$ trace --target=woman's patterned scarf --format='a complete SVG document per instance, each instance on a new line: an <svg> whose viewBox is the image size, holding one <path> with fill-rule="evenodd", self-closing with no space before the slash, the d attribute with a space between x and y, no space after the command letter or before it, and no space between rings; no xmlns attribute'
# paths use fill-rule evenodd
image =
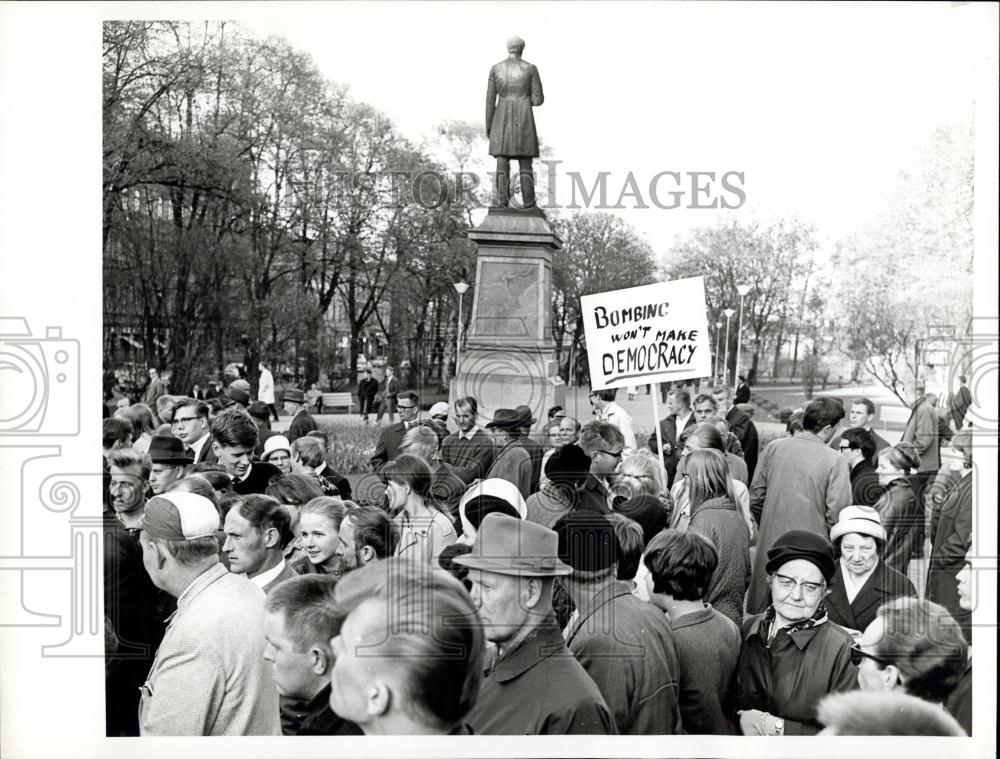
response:
<svg viewBox="0 0 1000 759"><path fill-rule="evenodd" d="M782 628L786 633L790 633L794 631L808 629L826 621L827 615L825 605L821 600L812 616L804 620L800 620ZM769 632L776 616L775 610L772 603L766 610L761 620L760 627L764 634L765 638L769 637Z"/></svg>

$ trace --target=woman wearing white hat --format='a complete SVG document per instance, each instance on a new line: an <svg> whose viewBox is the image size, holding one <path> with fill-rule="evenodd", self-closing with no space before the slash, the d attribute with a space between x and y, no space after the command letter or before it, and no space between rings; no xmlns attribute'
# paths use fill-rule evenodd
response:
<svg viewBox="0 0 1000 759"><path fill-rule="evenodd" d="M839 557L838 566L830 585L830 593L826 601L829 618L838 624L855 631L864 631L874 619L881 604L899 596L917 596L914 586L908 578L881 560L886 540L886 533L877 510L869 506L851 505L842 510L837 524L832 527L830 535Z"/></svg>
<svg viewBox="0 0 1000 759"><path fill-rule="evenodd" d="M497 510L522 519L527 519L527 506L517 487L509 481L497 477L476 482L468 489L459 501L458 509L461 533L457 541L469 545L474 545L477 536L479 525L487 514Z"/></svg>
<svg viewBox="0 0 1000 759"><path fill-rule="evenodd" d="M261 461L272 464L280 469L283 475L287 475L292 473L291 453L291 446L287 437L283 435L272 435L265 440L262 454L261 455Z"/></svg>

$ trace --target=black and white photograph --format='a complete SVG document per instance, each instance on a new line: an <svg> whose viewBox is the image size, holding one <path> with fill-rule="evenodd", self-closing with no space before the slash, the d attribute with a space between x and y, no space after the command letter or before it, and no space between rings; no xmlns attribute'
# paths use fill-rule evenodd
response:
<svg viewBox="0 0 1000 759"><path fill-rule="evenodd" d="M9 757L308 756L490 757L996 756L997 409L1000 5L971 3L691 2L4 3L0 8L0 463L6 485L0 555L0 753Z"/></svg>

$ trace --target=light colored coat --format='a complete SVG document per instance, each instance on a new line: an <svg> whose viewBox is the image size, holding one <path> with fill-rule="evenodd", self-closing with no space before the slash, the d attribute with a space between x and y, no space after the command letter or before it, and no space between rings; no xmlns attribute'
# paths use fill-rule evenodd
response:
<svg viewBox="0 0 1000 759"><path fill-rule="evenodd" d="M749 614L762 613L770 603L765 567L768 551L779 537L790 530L800 529L810 531L828 538L830 529L837 521L841 510L850 504L852 496L848 465L841 455L833 451L814 433L803 431L792 437L778 439L768 445L758 463L750 490L750 511L758 521L759 531L747 608Z"/></svg>
<svg viewBox="0 0 1000 759"><path fill-rule="evenodd" d="M222 564L216 564L195 580L179 600L142 691L139 713L140 735L208 736L213 735L281 735L278 695L270 665L264 661L264 592L245 577L229 573Z"/></svg>
<svg viewBox="0 0 1000 759"><path fill-rule="evenodd" d="M634 432L632 418L626 411L617 404L613 402L609 402L602 410L599 415L599 420L614 425L621 431L625 439L623 449L623 453L627 455L634 452L637 448L636 438Z"/></svg>
<svg viewBox="0 0 1000 759"><path fill-rule="evenodd" d="M275 389L273 375L268 369L262 369L260 372L258 388L258 400L266 404L275 404Z"/></svg>

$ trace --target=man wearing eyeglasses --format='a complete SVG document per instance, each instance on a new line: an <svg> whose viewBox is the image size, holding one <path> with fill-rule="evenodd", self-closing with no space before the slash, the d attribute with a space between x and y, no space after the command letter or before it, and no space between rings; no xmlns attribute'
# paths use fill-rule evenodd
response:
<svg viewBox="0 0 1000 759"><path fill-rule="evenodd" d="M875 437L873 433L861 427L845 429L837 448L850 468L850 478L853 505L873 506L886 490L879 482L878 475L871 461L876 449Z"/></svg>
<svg viewBox="0 0 1000 759"><path fill-rule="evenodd" d="M171 421L171 433L183 442L186 448L192 452L194 463L215 463L217 459L212 445L213 439L210 432L209 415L210 408L207 403L190 398L182 398L175 407Z"/></svg>
<svg viewBox="0 0 1000 759"><path fill-rule="evenodd" d="M370 460L373 468L378 471L381 466L395 457L406 433L417 421L419 416L419 397L414 391L405 391L398 394L395 405L400 415L400 421L382 428L378 440L375 451Z"/></svg>
<svg viewBox="0 0 1000 759"><path fill-rule="evenodd" d="M621 431L613 425L595 420L583 426L578 444L591 459L590 473L577 491L577 508L590 510L605 514L610 513L613 496L610 485L623 459L624 437Z"/></svg>
<svg viewBox="0 0 1000 759"><path fill-rule="evenodd" d="M889 447L889 443L875 432L872 428L872 423L875 419L876 413L876 408L873 402L867 398L863 397L857 399L852 402L846 421L846 429L863 429L869 432L874 440L874 452L868 458L873 469L878 467L878 454L884 449ZM838 434L828 444L835 450L841 450L842 434Z"/></svg>

